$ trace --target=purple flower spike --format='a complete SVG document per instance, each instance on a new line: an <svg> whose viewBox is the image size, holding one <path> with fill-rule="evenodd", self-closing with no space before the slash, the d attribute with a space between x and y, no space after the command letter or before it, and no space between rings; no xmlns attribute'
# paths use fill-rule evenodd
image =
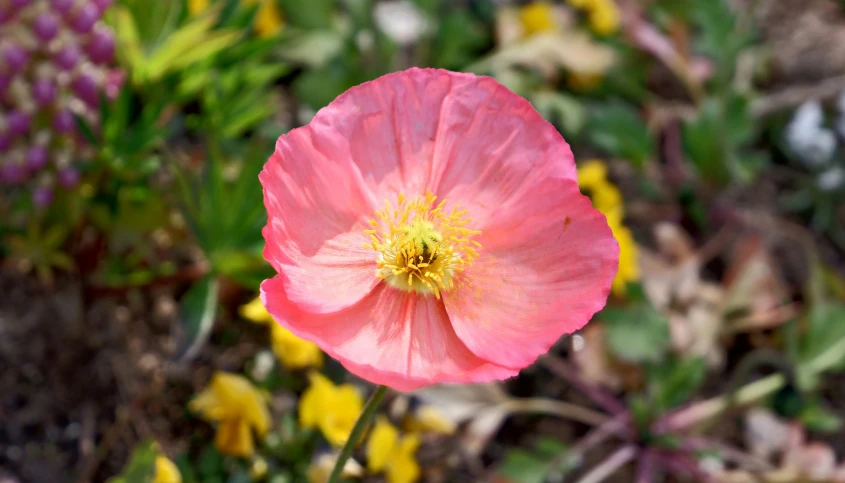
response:
<svg viewBox="0 0 845 483"><path fill-rule="evenodd" d="M55 55L53 60L58 67L65 70L69 70L76 66L81 55L80 49L74 44L68 44L61 48Z"/></svg>
<svg viewBox="0 0 845 483"><path fill-rule="evenodd" d="M9 148L12 144L12 137L10 133L0 132L0 153L2 153Z"/></svg>
<svg viewBox="0 0 845 483"><path fill-rule="evenodd" d="M32 200L35 205L39 207L44 207L48 206L52 203L53 199L53 191L51 187L45 186L39 186L33 191L32 196Z"/></svg>
<svg viewBox="0 0 845 483"><path fill-rule="evenodd" d="M27 6L31 3L31 0L11 0L11 5L13 10L20 9L21 9Z"/></svg>
<svg viewBox="0 0 845 483"><path fill-rule="evenodd" d="M99 102L99 92L97 84L93 77L86 74L81 74L72 81L71 86L74 93L82 100L91 106L96 107Z"/></svg>
<svg viewBox="0 0 845 483"><path fill-rule="evenodd" d="M3 52L3 58L10 71L14 74L23 69L29 61L29 55L24 49L13 43L7 44Z"/></svg>
<svg viewBox="0 0 845 483"><path fill-rule="evenodd" d="M48 12L44 12L36 17L33 23L33 30L39 39L46 42L51 40L54 38L58 31L59 26L58 21L54 15Z"/></svg>
<svg viewBox="0 0 845 483"><path fill-rule="evenodd" d="M82 34L87 33L90 31L99 18L101 14L98 8L93 4L87 3L77 12L70 26L77 32Z"/></svg>
<svg viewBox="0 0 845 483"><path fill-rule="evenodd" d="M51 4L52 4L53 9L63 14L67 14L72 8L75 0L52 0Z"/></svg>
<svg viewBox="0 0 845 483"><path fill-rule="evenodd" d="M8 75L1 72L0 73L0 97L4 93L11 83L11 76Z"/></svg>
<svg viewBox="0 0 845 483"><path fill-rule="evenodd" d="M0 170L0 174L4 182L14 185L18 185L27 181L28 177L28 172L26 168L18 162L11 161L2 166L2 170Z"/></svg>
<svg viewBox="0 0 845 483"><path fill-rule="evenodd" d="M32 171L39 171L46 166L49 158L49 154L46 148L42 146L33 146L28 150L26 155L28 168Z"/></svg>
<svg viewBox="0 0 845 483"><path fill-rule="evenodd" d="M102 14L111 4L113 0L93 0L93 2L97 7Z"/></svg>
<svg viewBox="0 0 845 483"><path fill-rule="evenodd" d="M71 168L68 168L63 170L58 173L58 179L60 184L66 189L71 189L75 187L79 182L80 176L79 172Z"/></svg>
<svg viewBox="0 0 845 483"><path fill-rule="evenodd" d="M50 79L38 79L33 86L33 95L37 103L42 106L48 105L54 101L57 95L55 84Z"/></svg>
<svg viewBox="0 0 845 483"><path fill-rule="evenodd" d="M66 110L63 110L56 113L53 119L53 126L56 131L64 134L72 132L75 126L75 120L71 112Z"/></svg>
<svg viewBox="0 0 845 483"><path fill-rule="evenodd" d="M13 135L19 135L28 131L30 126L30 117L24 113L19 111L12 111L7 117L7 125L9 133Z"/></svg>
<svg viewBox="0 0 845 483"><path fill-rule="evenodd" d="M5 23L12 19L14 15L14 11L9 7L5 7L4 5L0 4L0 25Z"/></svg>
<svg viewBox="0 0 845 483"><path fill-rule="evenodd" d="M95 63L102 64L110 63L114 57L115 40L113 35L108 29L97 29L92 34L86 50L89 55L90 60Z"/></svg>

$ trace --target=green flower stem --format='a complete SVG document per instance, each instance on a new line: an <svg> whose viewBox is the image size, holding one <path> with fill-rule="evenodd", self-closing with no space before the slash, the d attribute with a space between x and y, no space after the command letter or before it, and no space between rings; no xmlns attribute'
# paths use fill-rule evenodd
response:
<svg viewBox="0 0 845 483"><path fill-rule="evenodd" d="M344 466L354 450L384 397L389 389L385 386L379 386L366 403L361 414L355 424L348 439L344 445L329 478L328 483L339 483Z"/></svg>

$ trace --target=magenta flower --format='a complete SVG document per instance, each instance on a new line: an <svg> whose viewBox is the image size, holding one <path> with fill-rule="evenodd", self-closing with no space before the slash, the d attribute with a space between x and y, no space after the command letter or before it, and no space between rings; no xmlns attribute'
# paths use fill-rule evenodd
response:
<svg viewBox="0 0 845 483"><path fill-rule="evenodd" d="M264 230L265 256L279 274L261 285L262 300L275 319L300 337L313 341L357 376L401 390L410 390L438 382L487 381L512 377L550 349L560 336L580 329L604 306L617 268L619 249L604 218L579 191L573 157L567 142L527 102L490 78L430 69L410 69L352 88L318 113L310 124L282 136L260 176L269 220Z"/></svg>

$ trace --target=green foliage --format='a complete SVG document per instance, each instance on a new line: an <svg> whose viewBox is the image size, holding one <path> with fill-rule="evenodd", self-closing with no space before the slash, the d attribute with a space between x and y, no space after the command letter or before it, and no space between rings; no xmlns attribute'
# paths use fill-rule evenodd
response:
<svg viewBox="0 0 845 483"><path fill-rule="evenodd" d="M219 283L213 276L208 275L192 285L180 302L180 316L185 334L182 339L182 348L180 352L180 358L187 360L194 358L198 351L207 340L213 325L218 302Z"/></svg>
<svg viewBox="0 0 845 483"><path fill-rule="evenodd" d="M685 151L702 177L709 181L725 183L733 179L743 183L750 182L767 164L766 158L762 153L749 149L749 145L756 135L755 125L749 110L749 98L736 94L730 94L723 97L716 97L705 99L696 118L686 123L683 128L683 138Z"/></svg>
<svg viewBox="0 0 845 483"><path fill-rule="evenodd" d="M181 2L155 2L152 6L147 2L133 0L114 7L110 15L118 36L119 49L125 64L129 66L132 82L137 85L156 83L169 73L177 72L233 46L241 37L241 32L234 29L214 29L218 19L218 12L213 9L180 25Z"/></svg>
<svg viewBox="0 0 845 483"><path fill-rule="evenodd" d="M150 483L154 480L156 470L155 461L158 454L156 450L154 442L149 441L138 445L134 450L126 466L122 475L110 479L108 483Z"/></svg>
<svg viewBox="0 0 845 483"><path fill-rule="evenodd" d="M622 360L635 363L656 362L662 361L670 344L669 331L667 321L656 311L645 303L623 308L608 308L601 312L600 317L604 324L605 330L605 340L611 352Z"/></svg>
<svg viewBox="0 0 845 483"><path fill-rule="evenodd" d="M515 483L543 483L552 475L558 475L558 479L573 468L573 462L567 458L567 446L553 439L541 438L535 442L533 450L513 449L508 451L498 469L498 474L508 481Z"/></svg>
<svg viewBox="0 0 845 483"><path fill-rule="evenodd" d="M587 135L590 143L613 156L631 161L638 167L642 168L648 160L653 159L654 153L654 145L650 134L642 118L632 106L618 101L612 102L591 107L586 129Z"/></svg>
<svg viewBox="0 0 845 483"><path fill-rule="evenodd" d="M699 358L688 358L682 359L673 357L661 364L647 366L650 399L659 411L671 409L687 402L699 389L707 374L707 368L704 360Z"/></svg>

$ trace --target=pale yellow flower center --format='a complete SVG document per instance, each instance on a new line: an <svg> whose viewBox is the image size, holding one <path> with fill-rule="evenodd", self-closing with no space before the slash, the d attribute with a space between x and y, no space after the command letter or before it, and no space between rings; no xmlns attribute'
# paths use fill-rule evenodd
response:
<svg viewBox="0 0 845 483"><path fill-rule="evenodd" d="M478 256L477 250L482 245L471 238L482 232L465 227L472 221L466 217L467 211L454 206L450 212L444 208L448 201L444 200L435 206L436 196L431 193L425 195L409 200L401 193L395 205L386 200L384 206L369 223L373 229L365 230L371 240L369 247L378 252L376 276L383 279L392 286L404 290L425 294L432 293L440 299L440 293L454 287L454 275L469 266Z"/></svg>

